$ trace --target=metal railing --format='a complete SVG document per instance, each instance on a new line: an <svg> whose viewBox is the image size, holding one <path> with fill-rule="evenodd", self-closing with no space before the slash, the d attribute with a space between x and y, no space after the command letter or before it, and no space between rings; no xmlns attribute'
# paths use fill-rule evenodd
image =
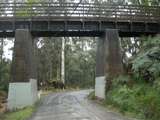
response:
<svg viewBox="0 0 160 120"><path fill-rule="evenodd" d="M39 20L44 19L49 20L47 19L54 20L66 20L71 19L85 20L89 19L95 21L101 20L102 21L107 21L111 20L114 21L131 21L156 22L160 22L160 6L149 6L121 5L117 6L113 5L98 4L90 3L65 3L61 4L57 2L41 2L37 3L0 3L0 20L5 20L14 18L14 20L19 19L35 19Z"/></svg>

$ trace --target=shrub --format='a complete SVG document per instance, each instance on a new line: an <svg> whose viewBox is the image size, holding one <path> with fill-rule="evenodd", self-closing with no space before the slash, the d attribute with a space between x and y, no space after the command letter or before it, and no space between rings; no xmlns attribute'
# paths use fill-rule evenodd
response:
<svg viewBox="0 0 160 120"><path fill-rule="evenodd" d="M132 111L136 108L134 108L135 104L134 106L135 101L134 103L135 99L133 95L132 97L133 93L133 90L129 88L125 85L123 86L122 86L112 90L112 91L109 92L107 96L108 96L106 100L110 101L111 104L121 109L119 110L122 112L128 111Z"/></svg>
<svg viewBox="0 0 160 120"><path fill-rule="evenodd" d="M148 88L146 91L146 94L144 95L139 96L139 98L137 98L139 103L138 107L141 113L144 115L145 119L150 120L158 120L160 117L160 95L157 91L152 88Z"/></svg>
<svg viewBox="0 0 160 120"><path fill-rule="evenodd" d="M145 40L144 41L141 49L139 53L133 58L132 63L132 68L134 72L134 74L136 74L140 77L144 79L145 81L153 83L153 82L156 78L160 76L160 37L157 37L153 38L149 38Z"/></svg>
<svg viewBox="0 0 160 120"><path fill-rule="evenodd" d="M124 76L121 76L113 80L113 88L112 90L108 92L106 100L107 103L112 105L118 108L122 113L130 112L135 114L141 118L142 118L146 120L159 120L160 116L160 37L150 38L144 39L140 52L131 60L132 70L132 74ZM128 84L132 82L132 85Z"/></svg>
<svg viewBox="0 0 160 120"><path fill-rule="evenodd" d="M119 85L119 86L114 88L109 92L108 92L106 100L107 104L109 104L113 106L118 108L120 111L120 112L124 113L128 112L136 114L137 116L145 119L146 120L158 120L158 119L160 116L160 95L159 91L158 91L151 86L147 84L143 83L139 84L133 84L135 85L131 88L126 85Z"/></svg>

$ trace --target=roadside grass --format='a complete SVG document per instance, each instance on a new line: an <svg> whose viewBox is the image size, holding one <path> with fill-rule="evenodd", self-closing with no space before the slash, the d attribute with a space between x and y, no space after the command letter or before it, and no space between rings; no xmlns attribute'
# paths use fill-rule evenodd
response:
<svg viewBox="0 0 160 120"><path fill-rule="evenodd" d="M6 102L7 96L6 92L0 90L0 113L1 115L4 111L5 112L6 108L6 104L7 100Z"/></svg>
<svg viewBox="0 0 160 120"><path fill-rule="evenodd" d="M105 102L106 105L110 105L117 109L122 113L126 115L130 115L136 117L137 119L150 120L159 120L160 116L160 96L159 91L154 88L154 87L144 83L135 84L133 85L135 86L129 87L125 85L120 85L112 90L108 93Z"/></svg>
<svg viewBox="0 0 160 120"><path fill-rule="evenodd" d="M33 106L29 106L31 107L28 107L21 109L10 112L7 112L1 115L0 120L27 120L29 117L30 119L30 117L35 110L35 107Z"/></svg>
<svg viewBox="0 0 160 120"><path fill-rule="evenodd" d="M97 99L96 98L95 95L95 91L93 91L88 95L88 99L93 100Z"/></svg>
<svg viewBox="0 0 160 120"><path fill-rule="evenodd" d="M2 114L0 114L0 120L27 120L32 117L32 116L36 110L38 106L39 107L40 106L42 102L40 98L34 105L22 108L23 109L18 109L11 111L6 112Z"/></svg>
<svg viewBox="0 0 160 120"><path fill-rule="evenodd" d="M117 106L116 106L109 101L102 99L97 98L95 95L95 91L93 91L88 95L88 99L91 100L92 100L98 104L104 107L108 110L112 112L120 114L127 118L131 118L128 120L145 120L143 119L137 118L136 114L131 112L126 112L128 111L124 112L120 109L122 108L120 108Z"/></svg>
<svg viewBox="0 0 160 120"><path fill-rule="evenodd" d="M93 100L97 103L105 107L109 110L115 112L120 113L124 116L131 119L142 120L159 120L160 116L160 98L159 91L147 84L141 83L142 84L138 83L140 84L136 84L133 86L131 88L125 85L120 85L117 87L115 87L110 91L108 93L105 100L100 100L95 97L93 92L87 97L92 100Z"/></svg>

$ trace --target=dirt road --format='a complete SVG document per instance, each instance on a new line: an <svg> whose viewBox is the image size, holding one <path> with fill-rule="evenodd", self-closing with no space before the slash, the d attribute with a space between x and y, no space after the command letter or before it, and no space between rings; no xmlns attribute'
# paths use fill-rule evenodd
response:
<svg viewBox="0 0 160 120"><path fill-rule="evenodd" d="M81 90L83 91L69 92L64 92L51 94L46 97L43 101L42 105L39 107L37 111L30 120L128 120L117 114L109 111L101 106L89 100L87 100L87 95L89 94L90 90Z"/></svg>

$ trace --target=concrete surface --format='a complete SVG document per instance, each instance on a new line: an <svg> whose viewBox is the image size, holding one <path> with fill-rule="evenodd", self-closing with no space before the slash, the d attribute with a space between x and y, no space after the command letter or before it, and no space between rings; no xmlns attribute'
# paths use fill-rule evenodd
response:
<svg viewBox="0 0 160 120"><path fill-rule="evenodd" d="M92 91L90 90L81 90L83 91L72 92L68 92L54 93L49 95L42 100L42 105L40 106L39 107L33 116L30 120L128 120L126 119L120 115L109 111L105 108L87 99L88 94Z"/></svg>
<svg viewBox="0 0 160 120"><path fill-rule="evenodd" d="M95 96L100 98L105 99L105 87L106 83L105 76L100 76L102 77L96 77L95 84Z"/></svg>
<svg viewBox="0 0 160 120"><path fill-rule="evenodd" d="M36 62L34 47L34 41L30 32L28 29L16 29L15 34L15 39L13 52L13 56L11 70L11 78L10 82L14 82L12 83L19 82L29 82L30 79L37 79L37 74L36 65L38 65L34 62Z"/></svg>
<svg viewBox="0 0 160 120"><path fill-rule="evenodd" d="M105 91L111 89L111 84L113 79L119 75L121 75L123 72L122 58L120 45L119 38L118 30L116 29L106 29L104 35L101 36L97 42L98 42L97 45L96 62L96 75L97 81L99 78L100 82L98 83L101 83L101 77L104 76L105 76L106 85L105 87ZM103 84L101 89L101 86L100 89L97 93L97 89L96 91L99 98L99 95L102 95L103 91L102 93ZM104 98L104 96L101 97Z"/></svg>
<svg viewBox="0 0 160 120"><path fill-rule="evenodd" d="M7 105L7 109L12 110L17 108L21 108L32 105L36 102L38 98L37 85L37 80L31 79L30 82L22 82L10 83L9 86L8 101Z"/></svg>

